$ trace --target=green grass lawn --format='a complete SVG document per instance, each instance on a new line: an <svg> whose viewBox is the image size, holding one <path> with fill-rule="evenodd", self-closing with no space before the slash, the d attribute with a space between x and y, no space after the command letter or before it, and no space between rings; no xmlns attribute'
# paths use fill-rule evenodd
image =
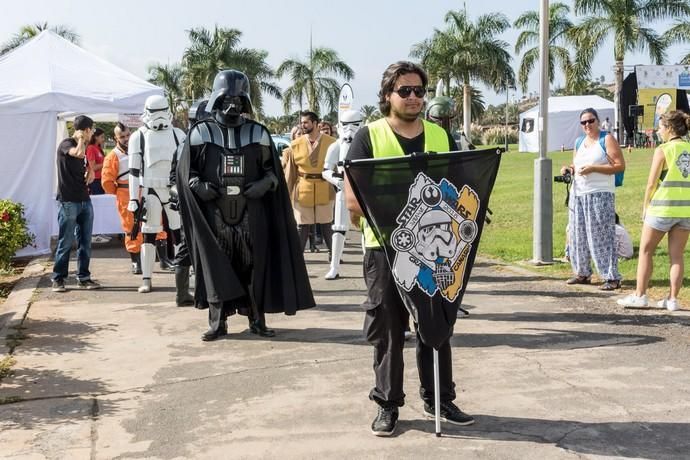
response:
<svg viewBox="0 0 690 460"><path fill-rule="evenodd" d="M532 257L533 193L534 161L538 154L518 153L516 146L512 145L508 153L504 154L489 206L493 212L491 225L485 226L479 250L480 255L507 261L527 264ZM616 188L616 208L623 224L631 235L635 250L633 259L619 262L619 268L624 278L625 288L634 288L640 234L642 225L642 205L653 149L634 149L629 153L625 151L626 168L624 186ZM565 229L568 217L565 205L566 186L561 183L553 183L553 258L562 258L564 253ZM650 292L652 299L662 298L668 287L668 260L667 242L665 237L656 252ZM553 265L534 269L565 279L571 275L570 263L557 263ZM562 165L571 163L573 152L551 152L548 157L552 159L553 175L558 175ZM680 296L681 300L690 300L689 290L682 290ZM685 286L690 286L686 271Z"/></svg>

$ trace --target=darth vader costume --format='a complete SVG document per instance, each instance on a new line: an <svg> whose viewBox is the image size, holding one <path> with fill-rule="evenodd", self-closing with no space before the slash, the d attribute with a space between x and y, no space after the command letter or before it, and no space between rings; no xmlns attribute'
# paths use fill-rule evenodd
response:
<svg viewBox="0 0 690 460"><path fill-rule="evenodd" d="M195 123L190 129L178 161L177 178L180 207L196 278L195 300L198 306L209 308L209 330L202 336L202 340L213 340L227 333L226 317L235 313L254 317L256 332L262 335L272 335L265 325L263 318L265 312L292 315L298 310L314 307L314 301L296 229L295 222L278 156L267 129L263 125L241 116L252 113L248 79L242 72L227 69L216 76L206 110L212 115Z"/></svg>

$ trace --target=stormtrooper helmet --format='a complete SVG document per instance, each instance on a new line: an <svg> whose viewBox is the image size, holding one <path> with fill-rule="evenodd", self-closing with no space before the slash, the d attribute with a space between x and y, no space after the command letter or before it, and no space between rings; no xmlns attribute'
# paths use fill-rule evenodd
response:
<svg viewBox="0 0 690 460"><path fill-rule="evenodd" d="M339 122L339 133L343 140L350 142L361 126L363 119L362 115L359 111L351 110L347 110L342 113Z"/></svg>
<svg viewBox="0 0 690 460"><path fill-rule="evenodd" d="M418 240L415 250L429 261L436 262L438 258L453 258L457 249L457 240L451 228L451 219L449 215L443 211L439 210L429 210L421 217L417 236Z"/></svg>
<svg viewBox="0 0 690 460"><path fill-rule="evenodd" d="M172 124L172 116L167 99L163 96L155 95L147 98L145 103L144 112L142 116L142 120L146 126L150 129L157 131L168 129Z"/></svg>

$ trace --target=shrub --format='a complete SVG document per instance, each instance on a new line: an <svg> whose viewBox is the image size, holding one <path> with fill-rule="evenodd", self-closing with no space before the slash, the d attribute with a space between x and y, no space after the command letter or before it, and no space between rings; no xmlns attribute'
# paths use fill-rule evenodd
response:
<svg viewBox="0 0 690 460"><path fill-rule="evenodd" d="M488 129L484 133L483 141L485 145L503 145L505 142L505 127L493 127ZM519 142L519 137L517 131L513 129L508 129L508 144L514 144Z"/></svg>
<svg viewBox="0 0 690 460"><path fill-rule="evenodd" d="M24 215L24 208L22 204L12 202L11 200L4 199L0 201L0 270L5 271L9 270L12 258L18 250L33 244L36 237L28 231L27 224Z"/></svg>
<svg viewBox="0 0 690 460"><path fill-rule="evenodd" d="M470 142L474 145L483 145L483 130L482 126L472 123L470 131Z"/></svg>

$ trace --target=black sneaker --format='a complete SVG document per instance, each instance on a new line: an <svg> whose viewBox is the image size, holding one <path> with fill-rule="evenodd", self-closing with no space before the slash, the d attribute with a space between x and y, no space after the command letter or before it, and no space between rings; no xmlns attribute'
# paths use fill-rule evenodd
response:
<svg viewBox="0 0 690 460"><path fill-rule="evenodd" d="M377 415L372 424L371 428L372 434L382 437L390 436L394 433L399 414L398 407L393 407L387 408L383 407L379 407Z"/></svg>
<svg viewBox="0 0 690 460"><path fill-rule="evenodd" d="M85 280L81 281L79 280L77 283L77 287L81 289L92 290L101 288L101 284L97 283L90 279Z"/></svg>
<svg viewBox="0 0 690 460"><path fill-rule="evenodd" d="M471 425L475 422L473 417L461 411L456 405L451 402L441 402L440 416L441 420L452 424L464 426ZM435 417L435 407L426 403L424 405L424 412L427 417L434 419Z"/></svg>
<svg viewBox="0 0 690 460"><path fill-rule="evenodd" d="M52 292L66 292L67 290L63 279L58 279L60 280L53 280L52 283Z"/></svg>

